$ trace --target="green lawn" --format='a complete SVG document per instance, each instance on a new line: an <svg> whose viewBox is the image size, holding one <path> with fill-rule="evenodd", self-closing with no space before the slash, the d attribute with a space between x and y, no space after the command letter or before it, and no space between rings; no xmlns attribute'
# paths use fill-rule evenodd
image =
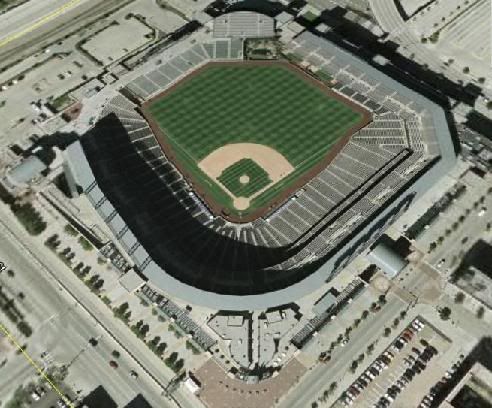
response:
<svg viewBox="0 0 492 408"><path fill-rule="evenodd" d="M289 176L254 199L248 211L256 209L264 205L286 187L324 158L331 148L348 130L363 119L363 115L344 103L328 95L285 65L274 63L258 66L237 63L233 65L210 64L196 76L182 82L167 94L147 105L147 114L152 116L165 135L180 162L199 179L216 201L235 212L230 198L217 184L202 173L195 164L218 148L229 143L257 143L272 147L284 156L296 169ZM253 194L264 181L256 186L230 186L242 190L242 194Z"/></svg>
<svg viewBox="0 0 492 408"><path fill-rule="evenodd" d="M266 171L252 160L250 159L243 159L228 167L217 179L232 193L237 197L243 197L247 198L268 185L271 181ZM242 183L240 178L243 176L247 176L250 181Z"/></svg>

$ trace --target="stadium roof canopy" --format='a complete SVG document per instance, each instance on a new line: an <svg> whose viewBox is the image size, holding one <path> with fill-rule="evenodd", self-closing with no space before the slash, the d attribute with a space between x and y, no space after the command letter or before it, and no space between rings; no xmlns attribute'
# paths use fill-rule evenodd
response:
<svg viewBox="0 0 492 408"><path fill-rule="evenodd" d="M414 110L420 121L415 126L419 125L430 135L423 142L422 147L432 158L418 174L408 176L404 185L399 185L391 199L386 201L374 196L373 200L378 200L378 209L356 226L349 225L346 229L350 232L327 255L313 263L309 275L299 276L294 268L281 270L292 273L293 279L286 284L279 280L279 286L270 286L261 293L262 286L257 283L258 274L252 275L255 279L239 281L240 276L231 272L231 279L222 279L219 284L229 287L242 284L250 291L240 295L218 290L214 291L196 283L200 279L207 283L212 281L210 273L192 277L195 281L185 281L183 275L198 268L205 261L201 258L190 267L181 267L181 262L191 259L181 259L167 267L168 253L159 230L155 234L152 228L141 228L153 220L148 213L126 205L143 202L145 197L129 196L123 188L129 184L126 179L116 186L114 180L117 175L105 160L117 154L116 149L112 149L118 128L110 116L100 129L96 128L66 150L68 165L73 177L140 271L156 288L191 303L222 310L260 310L293 302L319 289L355 257L376 240L390 223L404 211L415 199L423 194L454 166L456 157L445 113L441 107L416 92L411 90L355 56L332 43L309 32L305 32L286 44L301 60L320 59L322 55L331 60L330 65L364 79L367 88L385 93L372 92L392 109L400 110L402 105L391 100L388 95L395 95ZM273 30L273 23L269 17L251 13L239 12L218 17L214 29L214 35L231 36L241 36L245 31L241 31L242 18L255 19L255 24L244 24L249 36L267 36L268 30ZM383 248L375 251L375 259L392 273L401 267L400 260ZM162 153L153 139L148 147L142 144L139 148L145 150L150 160L156 159L149 151ZM145 91L142 100L160 89L154 84L155 88ZM121 148L126 153L135 151L134 145L125 145ZM266 276L272 280L278 276L278 270L274 270ZM150 80L141 77L141 86L152 85ZM340 73L337 78L343 85L343 79L348 77L348 73ZM217 247L223 247L223 235L216 239ZM133 107L125 111L126 116L136 114ZM196 220L192 219L187 227L196 226ZM358 216L366 207L361 206L357 211ZM144 174L138 161L139 175ZM310 261L308 252L303 261ZM176 212L175 218L185 214ZM184 62L177 59L176 66ZM188 194L182 201L190 200ZM210 58L216 54L207 52ZM115 111L123 109L115 105ZM333 234L342 230L339 226ZM163 77L155 74L154 79ZM200 227L200 231L209 231ZM128 126L135 126L132 121Z"/></svg>
<svg viewBox="0 0 492 408"><path fill-rule="evenodd" d="M226 14L219 17L214 20L213 32L213 36L217 38L227 38L231 37L248 38L260 37L262 38L275 36L274 21L275 20L265 15L247 11L239 11Z"/></svg>
<svg viewBox="0 0 492 408"><path fill-rule="evenodd" d="M394 250L384 243L380 243L368 254L368 259L385 272L388 277L392 278L397 275L400 271L404 269L408 262L404 259L396 252Z"/></svg>

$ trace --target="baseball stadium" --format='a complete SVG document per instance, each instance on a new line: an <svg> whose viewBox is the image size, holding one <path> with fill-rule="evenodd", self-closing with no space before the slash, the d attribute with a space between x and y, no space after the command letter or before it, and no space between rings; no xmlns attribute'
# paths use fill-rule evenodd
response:
<svg viewBox="0 0 492 408"><path fill-rule="evenodd" d="M187 179L214 214L220 215L233 222L251 222L282 202L326 166L352 135L370 122L370 113L311 77L291 63L283 61L239 61L235 62L210 62L194 71L181 81L143 104L142 111L164 151ZM303 144L299 143L299 134L303 134Z"/></svg>
<svg viewBox="0 0 492 408"><path fill-rule="evenodd" d="M292 302L320 287L378 238L383 231L454 164L455 154L445 114L442 108L334 44L307 31L284 40L278 38L273 18L255 13L239 11L214 19L213 30L202 30L183 47L163 51L158 63L150 60L102 105L98 121L81 139L67 148L69 182L84 193L138 269L156 288L195 304L220 309L239 310L268 308ZM273 38L282 42L282 54L270 59L254 60L245 56L245 42L257 38Z"/></svg>

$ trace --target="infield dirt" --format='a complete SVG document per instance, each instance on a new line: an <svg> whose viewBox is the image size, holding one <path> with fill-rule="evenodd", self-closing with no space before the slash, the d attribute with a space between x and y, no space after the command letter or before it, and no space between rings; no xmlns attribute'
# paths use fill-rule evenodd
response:
<svg viewBox="0 0 492 408"><path fill-rule="evenodd" d="M236 223L243 223L250 222L270 212L282 204L285 200L313 178L321 171L327 167L348 142L353 134L371 122L372 118L368 111L356 103L333 91L322 82L313 77L298 67L286 61L239 61L237 62L210 62L194 71L164 91L144 103L141 107L141 112L148 122L164 152L193 187L194 190L208 206L212 213ZM183 162L150 111L150 106L155 102L165 97L172 92L182 83L198 75L209 66L237 66L237 64L246 64L250 66L281 65L297 75L305 81L315 86L332 99L338 100L359 114L361 118L356 124L347 129L339 139L331 146L329 151L318 162L294 179L289 181L284 188L277 192L274 197L270 199L258 208L248 210L233 212L231 208L226 207L207 189L207 184L196 172L189 169L187 164ZM243 156L239 155L233 160L225 155L219 162L206 164L201 172L206 174L208 178L213 179L221 175L216 173L223 169L226 162L231 164L248 156L246 151ZM278 167L274 159L275 155L271 154L270 161L266 158L265 164L268 174L284 174L290 170L283 166ZM201 167L198 161L196 166Z"/></svg>

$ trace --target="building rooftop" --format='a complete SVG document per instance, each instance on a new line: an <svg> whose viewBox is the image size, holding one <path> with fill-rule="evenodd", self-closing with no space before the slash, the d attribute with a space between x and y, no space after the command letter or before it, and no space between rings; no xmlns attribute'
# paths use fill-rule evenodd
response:
<svg viewBox="0 0 492 408"><path fill-rule="evenodd" d="M368 259L375 264L390 278L395 276L409 263L405 259L400 256L397 252L384 243L378 243L375 247L368 255Z"/></svg>
<svg viewBox="0 0 492 408"><path fill-rule="evenodd" d="M10 170L7 177L10 183L16 186L21 186L25 185L41 174L47 167L37 156L30 156L19 164Z"/></svg>

